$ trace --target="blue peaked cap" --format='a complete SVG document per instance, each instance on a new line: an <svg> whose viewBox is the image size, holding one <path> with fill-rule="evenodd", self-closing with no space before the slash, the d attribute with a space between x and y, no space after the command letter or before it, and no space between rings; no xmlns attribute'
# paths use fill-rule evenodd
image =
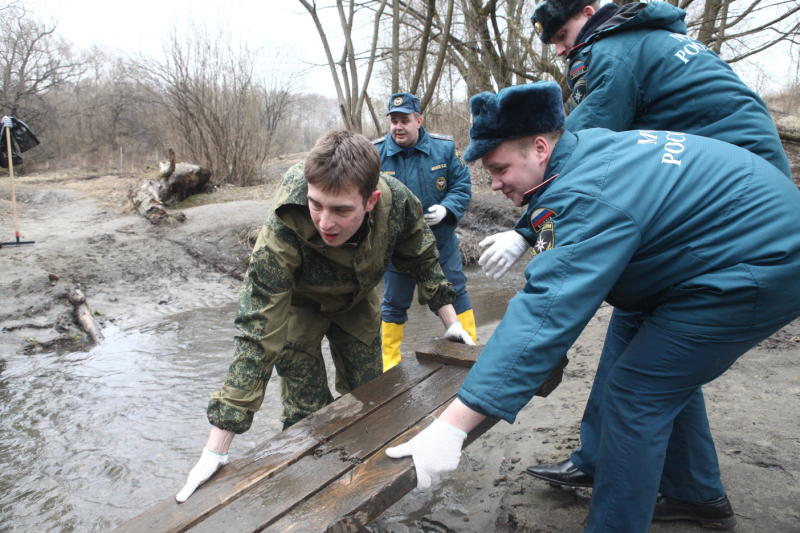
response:
<svg viewBox="0 0 800 533"><path fill-rule="evenodd" d="M477 160L495 148L505 140L525 137L530 135L553 132L563 127L564 119L562 93L558 83L547 81L531 83L503 88L497 93L483 92L472 97L470 103L472 118L472 125L470 129L470 142L463 155L464 160L469 162Z"/></svg>
<svg viewBox="0 0 800 533"><path fill-rule="evenodd" d="M388 110L387 115L397 112L399 113L410 114L415 112L420 113L420 102L419 98L412 94L405 92L391 94L388 104Z"/></svg>

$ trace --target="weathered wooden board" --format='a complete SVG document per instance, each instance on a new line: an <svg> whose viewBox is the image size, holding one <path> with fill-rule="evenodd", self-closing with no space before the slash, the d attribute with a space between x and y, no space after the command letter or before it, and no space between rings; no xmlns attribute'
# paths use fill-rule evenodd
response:
<svg viewBox="0 0 800 533"><path fill-rule="evenodd" d="M311 498L301 503L264 531L269 532L296 532L323 531L331 533L342 531L358 531L358 527L368 524L407 493L416 487L416 473L412 458L390 459L385 453L386 448L405 442L430 424L447 406L448 402L430 415L386 445L364 462L356 466ZM470 433L465 443L465 447L493 426L498 419L488 419Z"/></svg>
<svg viewBox="0 0 800 533"><path fill-rule="evenodd" d="M183 504L177 504L171 496L117 529L121 532L191 531L196 532L295 531L364 532L367 524L416 486L416 473L411 458L391 459L384 454L386 448L409 439L428 424L455 396L468 370L466 363L480 354L480 348L438 340L415 360L408 357L398 366L267 441L243 458L227 465ZM490 428L497 421L490 418L469 434L467 444Z"/></svg>
<svg viewBox="0 0 800 533"><path fill-rule="evenodd" d="M274 522L298 503L310 497L369 457L453 397L463 379L464 370L456 367L443 367L413 388L404 392L344 430L329 441L319 445L312 454L304 457L251 487L247 492L194 527L192 532L247 531L258 531Z"/></svg>
<svg viewBox="0 0 800 533"><path fill-rule="evenodd" d="M416 352L416 356L419 361L425 361L466 367L470 367L474 364L482 349L482 346L473 346L442 340L437 340L430 344L417 348Z"/></svg>
<svg viewBox="0 0 800 533"><path fill-rule="evenodd" d="M416 385L441 368L439 364L418 364L414 361L409 360L376 378L352 393L339 398L333 403L267 441L246 456L225 466L208 482L202 486L184 504L179 504L170 496L120 527L115 531L132 533L179 532L184 531L240 496L250 487L310 453L317 445L330 439L364 416L378 409L384 404ZM175 493L181 487L174 487Z"/></svg>

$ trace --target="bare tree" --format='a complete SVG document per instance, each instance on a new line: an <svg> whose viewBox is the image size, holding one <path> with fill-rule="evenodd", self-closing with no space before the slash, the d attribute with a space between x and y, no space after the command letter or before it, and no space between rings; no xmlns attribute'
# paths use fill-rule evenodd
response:
<svg viewBox="0 0 800 533"><path fill-rule="evenodd" d="M285 88L266 89L254 73L255 54L245 48L236 49L224 35L210 36L200 28L194 28L191 36L182 41L175 32L165 46L165 58L163 62L146 61L141 63L152 85L154 100L160 103L179 153L188 154L196 162L212 169L217 180L241 185L250 184L260 177L261 166L269 153L271 136L279 123L289 95Z"/></svg>
<svg viewBox="0 0 800 533"><path fill-rule="evenodd" d="M544 76L562 78L561 65L557 64L551 54L534 39L529 19L533 6L524 0L459 0L458 9L450 16L450 2L431 16L428 8L434 2L418 0L399 0L407 16L402 23L410 34L428 30L431 34L430 39L435 42L438 50L447 52L446 60L462 74L469 96L485 90L495 90L504 86L540 79ZM412 43L401 49L415 49ZM430 82L436 83L436 77L431 77Z"/></svg>
<svg viewBox="0 0 800 533"><path fill-rule="evenodd" d="M80 76L84 70L83 61L74 58L69 46L55 35L55 25L49 26L32 19L26 10L20 4L10 4L0 11L0 105L4 113L12 115L24 115L32 124L38 122L41 108L39 99L44 93Z"/></svg>
<svg viewBox="0 0 800 533"><path fill-rule="evenodd" d="M800 43L800 3L795 0L705 0L701 2L689 0L672 0L671 3L688 11L687 23L690 34L719 54L730 64L763 52L781 42Z"/></svg>
<svg viewBox="0 0 800 533"><path fill-rule="evenodd" d="M356 25L356 16L365 10L357 7L355 0L334 0L344 43L340 58L335 61L329 40L320 18L316 0L299 0L313 19L324 49L336 91L341 115L347 129L359 132L363 130L362 118L365 105L368 107L377 128L379 123L367 92L376 60L376 52L382 16L388 0L377 0L373 18L371 43L365 59L356 51L354 40L354 29ZM359 81L359 73L362 68L366 70L363 81Z"/></svg>

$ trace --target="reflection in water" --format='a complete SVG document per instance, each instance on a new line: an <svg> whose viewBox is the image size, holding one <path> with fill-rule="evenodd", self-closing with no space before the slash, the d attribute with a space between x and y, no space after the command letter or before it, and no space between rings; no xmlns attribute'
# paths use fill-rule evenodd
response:
<svg viewBox="0 0 800 533"><path fill-rule="evenodd" d="M221 384L232 355L234 303L226 307L197 309L165 317L148 327L128 332L113 326L104 330L106 340L92 351L65 354L9 355L0 360L0 531L106 531L126 521L157 502L176 493L202 450L209 426L204 416L208 396ZM469 287L483 343L514 291L489 282L482 274L472 272ZM235 439L231 452L237 457L280 430L277 378L273 375L262 410L258 414L251 430ZM426 308L417 305L411 310L403 352L444 333L441 323ZM334 374L329 368L332 392Z"/></svg>

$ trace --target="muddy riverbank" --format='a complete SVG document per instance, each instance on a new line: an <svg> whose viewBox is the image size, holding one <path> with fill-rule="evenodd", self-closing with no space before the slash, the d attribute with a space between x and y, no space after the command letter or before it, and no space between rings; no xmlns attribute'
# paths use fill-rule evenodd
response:
<svg viewBox="0 0 800 533"><path fill-rule="evenodd" d="M79 172L62 174L34 174L18 179L19 216L24 240L36 240L33 246L0 248L0 395L3 405L0 445L0 531L106 531L178 489L203 444L207 427L202 410L205 398L223 376L230 352L235 297L249 256L252 235L269 207L268 186L241 190L222 189L181 206L188 220L178 226L156 227L123 208L128 187L139 182L142 176ZM549 399L537 399L524 409L513 426L502 422L468 449L458 471L433 493L410 493L370 526L375 532L582 531L591 491L554 489L521 473L530 464L560 460L577 445L579 420L589 391L610 310L602 306L572 349L564 383ZM800 416L800 322L794 322L756 348L705 390L725 483L739 519L738 531L800 531ZM477 186L474 202L460 230L468 256L475 257L478 241L487 234L510 226L517 214L484 186ZM492 283L475 270L470 271L470 290L481 296L475 307L482 342L486 340L521 278L517 275ZM106 345L88 352L70 317L65 292L80 285L107 338ZM259 429L234 442L233 454L243 454L259 440L279 430L272 411L258 418ZM3 241L12 240L8 178L0 178L0 229ZM438 333L421 325L427 315L421 310L404 350ZM691 525L654 526L653 531L694 531ZM269 400L276 403L274 386Z"/></svg>

